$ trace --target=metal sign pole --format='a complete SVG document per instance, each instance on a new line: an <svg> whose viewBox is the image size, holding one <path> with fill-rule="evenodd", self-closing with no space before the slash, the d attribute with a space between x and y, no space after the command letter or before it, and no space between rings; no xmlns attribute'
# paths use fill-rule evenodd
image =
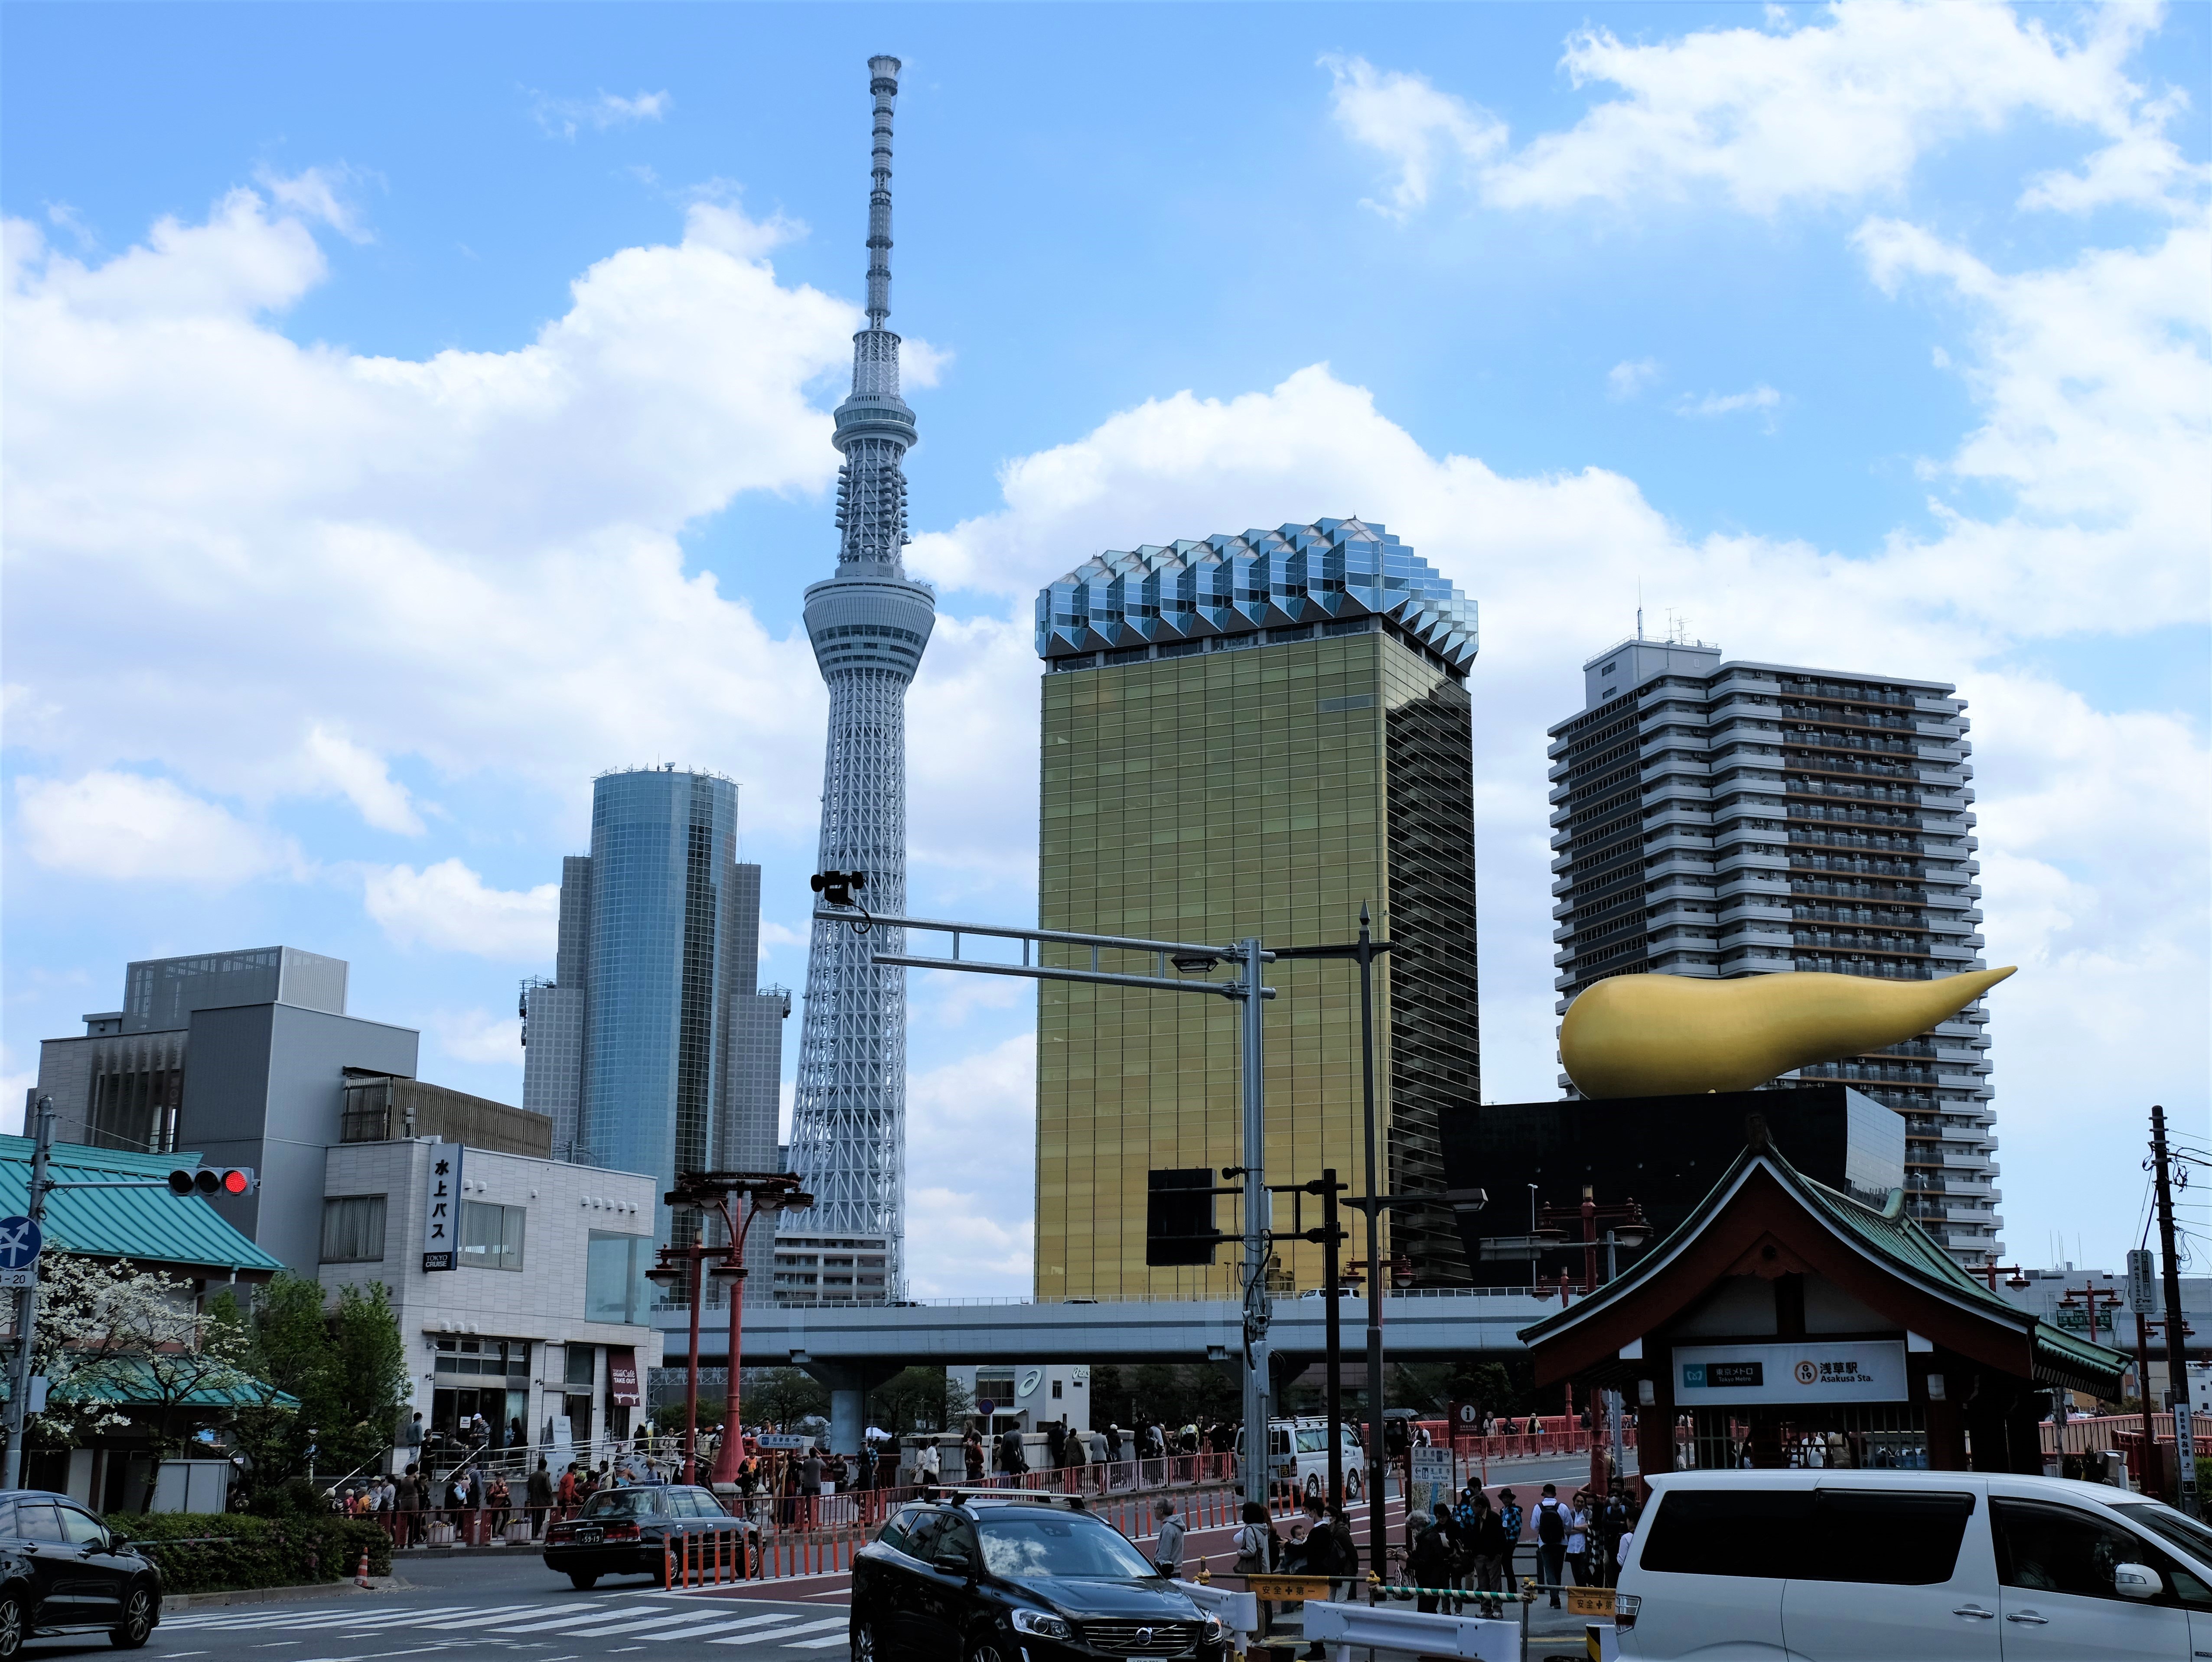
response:
<svg viewBox="0 0 2212 1662"><path fill-rule="evenodd" d="M26 1419L30 1390L39 1291L36 1283L15 1293L15 1343L6 1416L7 1442L3 1459L0 1457L0 1489L12 1490L21 1487ZM56 1115L51 1095L41 1095L37 1103L34 1149L26 1215L33 1225L42 1225L47 1197L47 1174Z"/></svg>
<svg viewBox="0 0 2212 1662"><path fill-rule="evenodd" d="M1268 1237L1265 1174L1265 1093L1262 1008L1277 990L1263 985L1263 966L1275 958L1255 937L1223 946L868 913L850 900L857 874L823 873L812 880L815 891L824 898L811 913L815 921L948 934L952 939L953 956L941 957L871 949L872 965L981 974L1226 997L1241 1002L1240 1047L1243 1068L1243 1182L1244 1267L1243 1319L1245 1452L1243 1489L1246 1498L1265 1505L1267 1496L1270 1295L1266 1281ZM1016 940L1024 943L1019 963L959 957L962 936ZM1123 974L1097 967L1101 951L1152 956L1160 972L1151 975ZM1065 967L1042 963L1042 948L1048 943L1090 948L1091 968ZM1237 980L1220 983L1196 978L1223 962L1242 967ZM1039 948L1039 961L1029 960L1031 943ZM1178 973L1175 978L1164 974L1170 961Z"/></svg>

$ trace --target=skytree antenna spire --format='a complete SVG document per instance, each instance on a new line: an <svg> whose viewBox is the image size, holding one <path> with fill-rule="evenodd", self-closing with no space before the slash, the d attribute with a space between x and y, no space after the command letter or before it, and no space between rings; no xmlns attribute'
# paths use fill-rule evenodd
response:
<svg viewBox="0 0 2212 1662"><path fill-rule="evenodd" d="M868 239L867 327L855 336L852 393L836 410L833 441L844 458L838 484L839 557L835 576L805 590L805 620L830 697L817 870L865 872L861 901L870 911L897 914L905 909L904 696L934 625L933 593L903 573L907 499L902 458L916 437L914 415L900 397L899 337L884 327L890 312L892 120L900 60L879 56L869 61L874 108ZM817 1198L811 1210L787 1215L777 1236L778 1294L826 1302L878 1302L902 1296L905 1044L903 972L872 966L870 949L902 950L902 932L884 929L861 938L842 925L816 924L812 932L789 1162ZM857 1440L859 1405L833 1396L833 1426L849 1410ZM832 1277L823 1274L825 1253L840 1260Z"/></svg>

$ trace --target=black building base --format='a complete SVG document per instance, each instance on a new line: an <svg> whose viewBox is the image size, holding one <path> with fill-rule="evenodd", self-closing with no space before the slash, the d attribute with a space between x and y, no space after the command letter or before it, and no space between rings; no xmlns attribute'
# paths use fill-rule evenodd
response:
<svg viewBox="0 0 2212 1662"><path fill-rule="evenodd" d="M1531 1207L1577 1207L1587 1185L1600 1205L1640 1202L1651 1233L1644 1248L1615 1255L1622 1268L1674 1231L1743 1151L1747 1115L1764 1115L1775 1146L1797 1170L1821 1183L1876 1204L1904 1182L1905 1122L1895 1112L1841 1083L1810 1083L1757 1091L1484 1105L1444 1119L1442 1154L1448 1187L1486 1190L1489 1203L1480 1211L1458 1217L1475 1286L1525 1286L1568 1271L1579 1283L1586 1259L1577 1226L1567 1240L1531 1237ZM1600 1247L1598 1273L1606 1274L1605 1254Z"/></svg>

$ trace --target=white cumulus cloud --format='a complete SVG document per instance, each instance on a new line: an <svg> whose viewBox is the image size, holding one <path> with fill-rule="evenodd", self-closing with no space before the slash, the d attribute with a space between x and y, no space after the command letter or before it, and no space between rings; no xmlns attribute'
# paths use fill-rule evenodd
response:
<svg viewBox="0 0 2212 1662"><path fill-rule="evenodd" d="M1332 60L1332 112L1350 140L1377 154L1392 172L1390 208L1400 216L1425 204L1441 181L1461 184L1492 205L1557 208L1588 201L1642 204L1705 191L1751 213L1770 214L1788 204L1840 203L1903 188L1920 159L1956 139L2032 118L2083 130L2107 142L2079 176L2053 175L2033 191L2038 205L2076 208L2111 200L2154 199L2202 179L2203 170L2186 167L2162 130L2180 107L2172 95L2131 82L2125 65L2158 14L2151 6L2109 6L2069 17L1981 0L1939 4L1846 0L1801 23L1772 13L1768 27L1705 28L1668 39L1625 41L1604 27L1581 27L1568 37L1561 64L1577 87L1608 94L1568 130L1538 135L1515 150L1495 118L1413 73L1377 69L1363 59Z"/></svg>
<svg viewBox="0 0 2212 1662"><path fill-rule="evenodd" d="M514 961L547 961L552 957L558 913L559 884L553 882L521 892L495 889L458 858L450 858L418 870L405 864L371 868L364 872L365 906L370 916L398 945L418 945Z"/></svg>
<svg viewBox="0 0 2212 1662"><path fill-rule="evenodd" d="M501 1016L480 1009L439 1011L429 1016L428 1025L442 1053L467 1063L506 1066L517 1071L516 1089L523 1058L520 1019L514 1015Z"/></svg>
<svg viewBox="0 0 2212 1662"><path fill-rule="evenodd" d="M1426 205L1440 174L1484 162L1505 143L1506 128L1492 116L1437 89L1419 74L1378 70L1363 58L1327 55L1320 61L1332 74L1332 112L1336 121L1355 142L1382 154L1396 169L1388 203L1365 203L1390 217L1401 218Z"/></svg>
<svg viewBox="0 0 2212 1662"><path fill-rule="evenodd" d="M99 769L70 779L25 776L17 779L17 831L29 858L49 870L122 882L159 881L228 888L263 876L297 872L301 859L289 840L239 818L225 808L186 792L169 779Z"/></svg>
<svg viewBox="0 0 2212 1662"><path fill-rule="evenodd" d="M6 224L4 450L10 742L61 778L160 761L180 785L260 805L289 794L343 794L372 826L411 833L422 816L394 771L404 761L449 779L495 772L563 802L599 767L656 755L691 755L748 782L749 824L791 831L811 823L824 695L803 637L770 635L744 604L687 565L678 533L744 490L820 493L835 476L829 417L805 389L848 361L856 310L812 288L781 283L763 254L777 237L729 208L695 203L680 242L618 252L575 280L567 308L516 349L378 358L287 339L275 319L325 276L325 263L306 221L240 189L197 225L164 219L143 244L92 264L56 250L27 221ZM103 641L97 661L69 642Z"/></svg>

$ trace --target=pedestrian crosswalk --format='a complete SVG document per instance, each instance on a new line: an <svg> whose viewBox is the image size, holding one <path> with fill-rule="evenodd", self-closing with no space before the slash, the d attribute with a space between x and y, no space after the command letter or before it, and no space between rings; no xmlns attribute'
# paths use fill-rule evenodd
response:
<svg viewBox="0 0 2212 1662"><path fill-rule="evenodd" d="M404 1609L348 1609L240 1607L168 1616L160 1624L163 1635L216 1646L226 1636L296 1635L311 1647L317 1635L348 1641L345 1655L358 1656L380 1636L417 1634L463 1637L480 1646L494 1640L518 1648L543 1642L599 1640L663 1643L686 1641L714 1645L823 1652L845 1643L848 1616L799 1609L762 1611L758 1606L726 1599L614 1595L578 1608L545 1599L502 1605L443 1604ZM296 1662L331 1662L331 1659L302 1657Z"/></svg>

